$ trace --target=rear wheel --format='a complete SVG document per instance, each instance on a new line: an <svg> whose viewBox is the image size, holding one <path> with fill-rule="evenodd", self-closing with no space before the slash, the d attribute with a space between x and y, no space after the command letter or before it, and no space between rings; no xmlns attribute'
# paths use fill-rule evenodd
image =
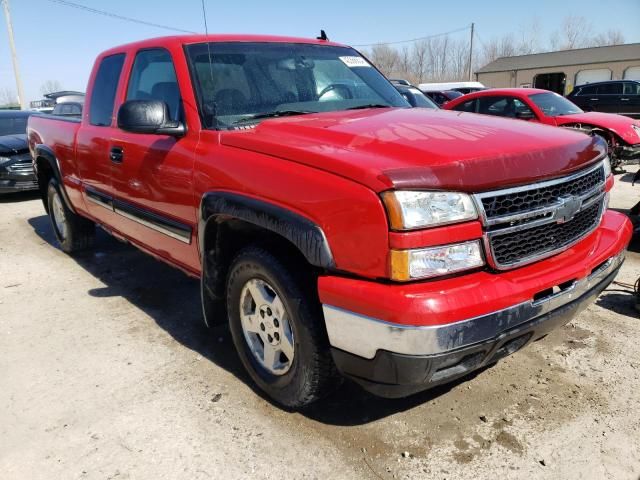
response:
<svg viewBox="0 0 640 480"><path fill-rule="evenodd" d="M71 253L85 249L90 247L93 243L95 235L95 224L89 220L82 217L76 214L69 209L61 196L59 183L54 179L51 179L48 185L47 194L47 202L49 215L54 233L59 243L62 250L67 253Z"/></svg>
<svg viewBox="0 0 640 480"><path fill-rule="evenodd" d="M309 404L327 394L337 382L337 375L330 353L320 305L313 290L312 283L300 276L296 270L287 267L275 256L262 248L250 247L240 252L232 263L227 284L227 307L233 340L242 362L252 378L264 392L277 402L287 407L296 408Z"/></svg>

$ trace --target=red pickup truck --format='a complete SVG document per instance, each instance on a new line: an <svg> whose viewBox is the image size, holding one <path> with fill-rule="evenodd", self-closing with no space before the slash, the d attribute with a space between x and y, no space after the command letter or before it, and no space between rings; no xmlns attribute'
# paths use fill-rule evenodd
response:
<svg viewBox="0 0 640 480"><path fill-rule="evenodd" d="M111 49L97 58L89 83L82 119L31 116L27 134L44 204L62 249L70 253L91 246L95 225L201 280L202 309L207 325L228 322L240 359L256 383L275 401L287 407L300 407L322 397L345 375L377 395L401 397L452 380L498 361L570 320L610 283L619 269L632 231L627 217L606 208L613 181L604 141L573 131L454 112L412 108L378 70L352 48L322 40L242 35L209 36L191 35L148 40Z"/></svg>

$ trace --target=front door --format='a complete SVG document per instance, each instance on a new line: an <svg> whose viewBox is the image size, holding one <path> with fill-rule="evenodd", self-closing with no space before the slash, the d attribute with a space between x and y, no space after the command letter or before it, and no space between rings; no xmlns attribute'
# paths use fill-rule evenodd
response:
<svg viewBox="0 0 640 480"><path fill-rule="evenodd" d="M193 171L195 150L198 139L197 129L188 129L183 138L166 135L130 133L119 129L112 139L110 151L118 153L119 161L112 164L112 185L115 211L119 230L132 240L155 253L191 270L199 268L195 236L197 220L193 194ZM142 49L136 53L126 89L126 100L140 100L151 99L164 101L168 106L172 119L185 122L180 91L171 54L163 48Z"/></svg>
<svg viewBox="0 0 640 480"><path fill-rule="evenodd" d="M119 53L100 59L91 84L93 86L88 101L88 112L84 114L81 126L76 137L76 155L79 176L82 182L82 189L87 209L96 220L105 225L111 225L114 217L111 202L112 189L111 182L111 173L112 163L109 150L110 139L116 130L113 119L114 102L120 79L125 57L125 53Z"/></svg>
<svg viewBox="0 0 640 480"><path fill-rule="evenodd" d="M623 90L621 82L610 82L608 83L603 83L598 85L597 95L598 101L598 107L597 111L611 113L619 113L620 109L622 94Z"/></svg>

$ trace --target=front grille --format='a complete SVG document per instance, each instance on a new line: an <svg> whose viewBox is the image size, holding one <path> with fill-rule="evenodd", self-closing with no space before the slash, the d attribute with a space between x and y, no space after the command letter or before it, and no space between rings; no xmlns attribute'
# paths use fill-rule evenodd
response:
<svg viewBox="0 0 640 480"><path fill-rule="evenodd" d="M495 217L519 213L540 208L548 207L556 202L559 197L569 195L581 196L604 182L604 168L599 168L584 175L569 181L516 192L493 196L482 197L482 202L487 218Z"/></svg>
<svg viewBox="0 0 640 480"><path fill-rule="evenodd" d="M12 165L8 167L8 170L14 173L33 173L33 167L31 163L30 162L28 163L17 163Z"/></svg>
<svg viewBox="0 0 640 480"><path fill-rule="evenodd" d="M508 265L544 254L565 247L583 236L597 226L600 218L600 203L596 203L586 209L581 211L571 220L565 223L549 223L536 227L517 232L500 235L499 234L491 236L491 247L494 260L501 265Z"/></svg>
<svg viewBox="0 0 640 480"><path fill-rule="evenodd" d="M602 213L604 201L605 172L603 162L598 165L569 176L554 180L521 187L477 194L476 201L483 211L482 219L484 223L488 262L494 267L500 269L512 268L547 257L565 249L585 236L598 226Z"/></svg>

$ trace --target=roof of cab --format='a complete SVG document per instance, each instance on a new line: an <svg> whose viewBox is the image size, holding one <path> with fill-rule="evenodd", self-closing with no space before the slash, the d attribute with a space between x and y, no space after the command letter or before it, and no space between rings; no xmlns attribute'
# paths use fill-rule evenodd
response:
<svg viewBox="0 0 640 480"><path fill-rule="evenodd" d="M112 54L132 49L147 48L155 46L182 45L209 42L248 42L271 43L298 43L337 46L347 46L342 44L314 38L308 38L266 35L236 34L190 34L188 35L182 35L158 37L130 43L114 47L102 53L103 56Z"/></svg>

